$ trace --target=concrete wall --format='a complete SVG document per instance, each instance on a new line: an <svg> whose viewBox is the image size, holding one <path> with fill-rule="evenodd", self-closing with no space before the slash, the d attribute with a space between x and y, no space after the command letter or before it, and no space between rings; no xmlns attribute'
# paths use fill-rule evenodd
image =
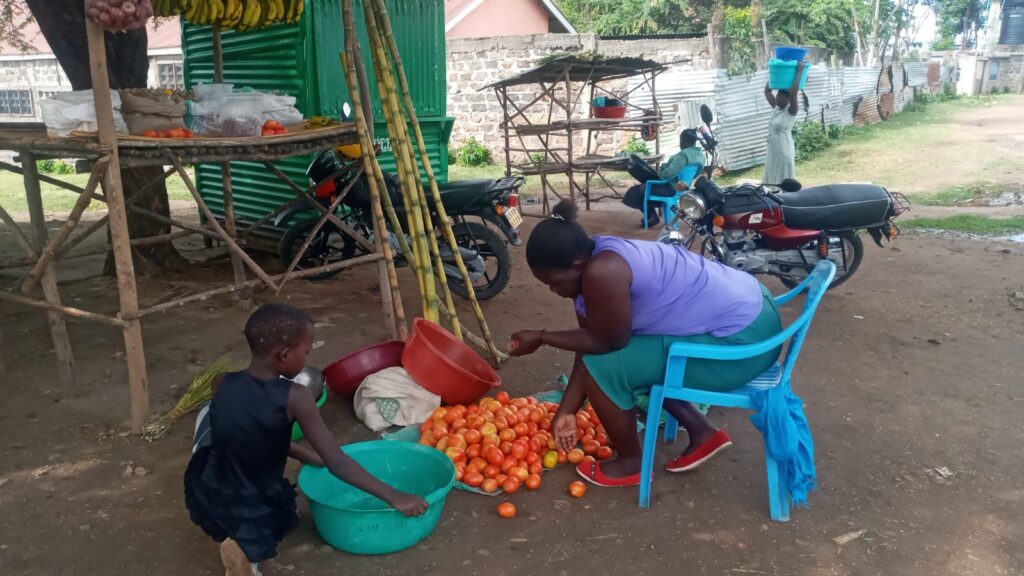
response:
<svg viewBox="0 0 1024 576"><path fill-rule="evenodd" d="M1003 91L1007 90L1019 93L1024 91L1024 54L1016 54L1014 55L996 55L990 56L984 67L982 81L981 94L988 94L994 91Z"/></svg>
<svg viewBox="0 0 1024 576"><path fill-rule="evenodd" d="M56 92L70 91L72 86L55 58L51 56L41 56L37 57L8 57L0 58L0 90L29 91L32 102L32 115L9 116L0 114L0 122L22 122L41 121L39 102ZM160 86L159 64L180 63L182 59L180 51L162 51L149 57L150 62L148 84L151 88Z"/></svg>
<svg viewBox="0 0 1024 576"><path fill-rule="evenodd" d="M499 125L503 119L503 112L492 89L480 89L489 84L536 67L541 59L554 54L574 53L584 51L596 51L606 56L625 56L646 58L682 69L704 70L710 68L710 53L705 39L639 40L603 40L592 34L542 34L499 38L447 39L448 111L456 119L451 140L452 146L458 146L472 135L491 150L497 160L505 147ZM528 85L508 90L510 94L521 106L527 103L537 94L536 86Z"/></svg>
<svg viewBox="0 0 1024 576"><path fill-rule="evenodd" d="M446 33L446 38L449 42L455 38L507 36L513 36L533 34L544 34L549 32L549 14L539 0L490 0L484 2L454 27Z"/></svg>

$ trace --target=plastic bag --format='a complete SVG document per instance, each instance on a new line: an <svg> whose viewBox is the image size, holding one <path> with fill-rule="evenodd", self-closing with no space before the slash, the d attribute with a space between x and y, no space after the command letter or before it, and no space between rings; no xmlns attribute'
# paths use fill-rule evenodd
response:
<svg viewBox="0 0 1024 576"><path fill-rule="evenodd" d="M68 137L73 131L90 132L95 132L99 129L96 122L94 98L92 90L62 92L40 102L41 114L49 136L54 137ZM117 92L112 92L111 96L114 113L115 131L127 134L128 129L121 112L121 98Z"/></svg>
<svg viewBox="0 0 1024 576"><path fill-rule="evenodd" d="M264 111L264 100L259 95L251 94L242 94L224 98L220 103L217 117L223 136L236 137L246 137L259 136L263 122L262 118Z"/></svg>
<svg viewBox="0 0 1024 576"><path fill-rule="evenodd" d="M364 379L355 393L353 401L356 416L371 429L378 432L393 426L407 426L425 421L441 403L441 397L422 388L414 382L404 368L392 367L370 375Z"/></svg>
<svg viewBox="0 0 1024 576"><path fill-rule="evenodd" d="M98 24L105 30L116 32L137 29L145 27L147 21L154 13L150 0L88 0L86 7L86 14L90 20Z"/></svg>

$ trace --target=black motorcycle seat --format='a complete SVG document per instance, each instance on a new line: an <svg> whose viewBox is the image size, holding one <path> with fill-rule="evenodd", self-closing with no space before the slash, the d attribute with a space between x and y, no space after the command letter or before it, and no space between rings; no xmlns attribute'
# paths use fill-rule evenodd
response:
<svg viewBox="0 0 1024 576"><path fill-rule="evenodd" d="M790 193L781 193L777 195L781 202L784 222L789 228L808 230L828 230L833 231L858 229L878 225L890 217L892 209L892 198L884 187L873 184L848 183L817 186Z"/></svg>
<svg viewBox="0 0 1024 576"><path fill-rule="evenodd" d="M469 180L461 180L438 185L444 206L456 206L468 204L475 200L482 195L488 193L496 187L496 181L492 179L473 179Z"/></svg>

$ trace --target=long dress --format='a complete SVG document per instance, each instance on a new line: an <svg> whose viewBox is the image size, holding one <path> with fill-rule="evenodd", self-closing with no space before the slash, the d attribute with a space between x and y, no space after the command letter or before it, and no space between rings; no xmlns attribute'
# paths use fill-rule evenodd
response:
<svg viewBox="0 0 1024 576"><path fill-rule="evenodd" d="M795 178L795 149L792 134L792 129L796 122L796 116L790 114L788 108L775 108L772 112L769 125L769 133L767 143L767 157L763 182L767 184L776 185L788 178Z"/></svg>

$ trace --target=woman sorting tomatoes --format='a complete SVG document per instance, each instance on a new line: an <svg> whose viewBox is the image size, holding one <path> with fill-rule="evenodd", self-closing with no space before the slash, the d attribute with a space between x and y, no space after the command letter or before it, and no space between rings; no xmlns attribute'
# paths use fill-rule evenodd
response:
<svg viewBox="0 0 1024 576"><path fill-rule="evenodd" d="M642 453L637 433L637 399L648 395L652 386L663 382L668 350L676 342L734 345L752 344L781 332L779 314L769 293L754 277L671 245L606 236L590 237L576 220L576 206L567 200L556 205L551 216L537 225L527 243L526 258L534 276L558 295L574 301L579 327L565 330L527 330L513 334L509 347L511 356L529 355L545 345L576 353L571 377L553 422L553 433L560 449L568 451L576 446L576 413L589 399L617 452L614 458L578 464L577 471L585 480L600 486L633 486L639 484ZM664 406L688 432L688 448L664 467L671 473L694 470L732 443L728 435L714 426L690 403L668 400ZM686 366L684 386L720 392L742 386L769 368L778 359L778 349L754 358L738 361L689 360Z"/></svg>

